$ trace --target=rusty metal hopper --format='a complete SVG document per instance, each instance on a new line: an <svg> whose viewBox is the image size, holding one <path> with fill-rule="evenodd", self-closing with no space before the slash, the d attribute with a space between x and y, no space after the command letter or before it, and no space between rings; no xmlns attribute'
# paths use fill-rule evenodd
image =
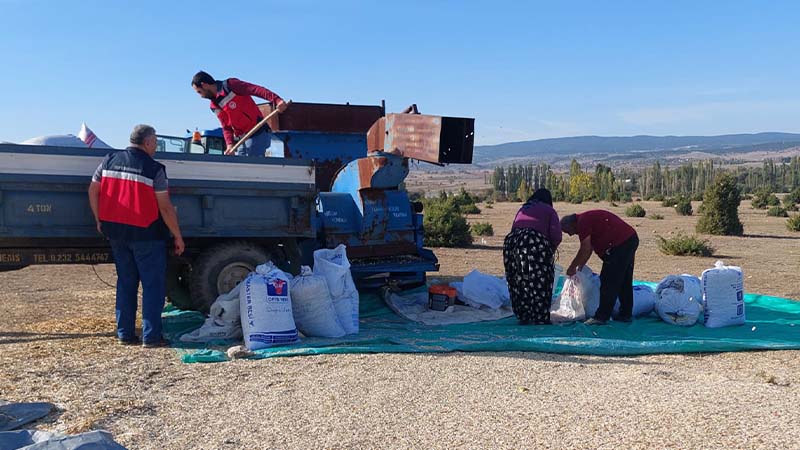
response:
<svg viewBox="0 0 800 450"><path fill-rule="evenodd" d="M438 164L468 164L472 162L474 142L474 119L446 117L418 114L388 114L375 122L367 133L368 152L382 151L400 156Z"/></svg>

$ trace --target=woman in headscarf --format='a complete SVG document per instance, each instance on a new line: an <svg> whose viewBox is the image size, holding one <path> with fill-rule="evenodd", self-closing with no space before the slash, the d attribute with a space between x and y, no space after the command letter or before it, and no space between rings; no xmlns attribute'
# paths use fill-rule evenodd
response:
<svg viewBox="0 0 800 450"><path fill-rule="evenodd" d="M515 216L511 232L505 237L503 254L506 277L509 288L513 311L521 324L549 324L551 300L554 278L554 261L555 251L563 238L559 218L552 205L552 194L546 189L538 189L522 206Z"/></svg>

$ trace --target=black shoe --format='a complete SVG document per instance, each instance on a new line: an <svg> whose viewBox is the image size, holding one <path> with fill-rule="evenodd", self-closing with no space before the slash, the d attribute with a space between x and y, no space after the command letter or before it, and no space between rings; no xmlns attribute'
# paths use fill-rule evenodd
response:
<svg viewBox="0 0 800 450"><path fill-rule="evenodd" d="M632 317L618 317L614 319L614 321L626 323L630 323L634 320L633 319Z"/></svg>
<svg viewBox="0 0 800 450"><path fill-rule="evenodd" d="M140 344L141 342L140 338L138 336L134 336L133 338L127 339L118 338L118 343L121 345L127 346L136 345Z"/></svg>
<svg viewBox="0 0 800 450"><path fill-rule="evenodd" d="M607 320L602 320L594 318L590 318L583 322L586 325L605 325L607 324Z"/></svg>
<svg viewBox="0 0 800 450"><path fill-rule="evenodd" d="M166 340L162 339L157 341L151 342L145 342L142 344L143 348L158 348L169 347L169 343Z"/></svg>

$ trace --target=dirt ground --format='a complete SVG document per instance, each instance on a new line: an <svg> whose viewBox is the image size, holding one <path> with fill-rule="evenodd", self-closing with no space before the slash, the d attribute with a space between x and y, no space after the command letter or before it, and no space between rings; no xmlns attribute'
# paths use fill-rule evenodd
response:
<svg viewBox="0 0 800 450"><path fill-rule="evenodd" d="M146 350L115 345L113 308L114 290L101 281L114 282L113 266L97 266L98 277L89 266L39 266L0 274L0 399L15 401L49 401L57 405L57 411L35 425L38 429L67 432L106 429L130 449L384 448L800 448L800 352L788 351L633 357L592 357L530 353L328 355L210 364L182 364L171 349ZM711 258L666 257L657 252L655 236L692 230L697 217L681 217L655 203L644 202L647 212L664 214L665 220L630 219L643 241L637 255L636 278L657 281L669 273L699 273L718 258L743 267L747 291L800 299L800 236L784 229L785 219L771 218L743 203L741 211L746 238L708 237L718 255ZM441 263L441 275L462 276L474 268L502 275L502 243L518 204L497 204L469 220L492 223L496 234L467 249L435 249ZM565 237L559 262L566 266L577 248L576 239ZM557 204L559 214L609 205L588 203L581 205ZM621 214L624 205L610 209ZM589 266L600 268L595 258Z"/></svg>

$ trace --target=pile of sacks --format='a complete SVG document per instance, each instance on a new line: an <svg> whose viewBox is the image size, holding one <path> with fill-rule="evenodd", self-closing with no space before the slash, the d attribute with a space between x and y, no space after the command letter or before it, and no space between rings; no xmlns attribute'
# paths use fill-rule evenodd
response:
<svg viewBox="0 0 800 450"><path fill-rule="evenodd" d="M633 315L638 318L655 312L665 322L680 326L691 326L699 322L710 328L740 325L745 323L743 276L741 268L727 265L718 260L713 268L705 270L700 278L687 274L666 276L658 285L655 291L648 286L638 285L633 287ZM600 279L587 265L573 276L565 279L562 290L558 296L554 295L551 307L551 322L558 323L578 321L593 317L599 305L600 291ZM614 306L613 317L619 315L619 300Z"/></svg>
<svg viewBox="0 0 800 450"><path fill-rule="evenodd" d="M315 274L309 266L302 266L300 275L293 278L270 262L261 265L230 292L220 295L211 306L209 317L199 329L180 337L182 342L205 342L216 340L243 339L247 350L255 350L277 345L291 344L298 341L301 333L306 336L321 337L338 337L359 332L359 295L352 278L345 246L341 245L334 249L322 249L314 252Z"/></svg>
<svg viewBox="0 0 800 450"><path fill-rule="evenodd" d="M714 268L705 270L699 278L688 274L667 276L659 284L656 290L656 312L665 322L682 326L691 326L699 322L710 328L743 325L746 319L744 301L743 274L740 267L724 265L723 261L717 261Z"/></svg>

